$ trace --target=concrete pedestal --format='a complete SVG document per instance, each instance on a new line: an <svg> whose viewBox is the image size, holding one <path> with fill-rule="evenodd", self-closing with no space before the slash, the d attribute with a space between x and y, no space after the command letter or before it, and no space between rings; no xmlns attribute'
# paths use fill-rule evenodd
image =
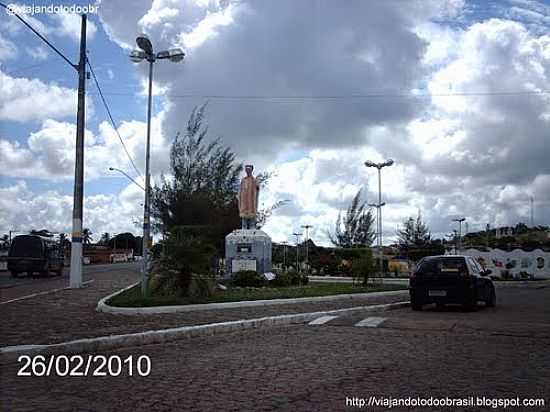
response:
<svg viewBox="0 0 550 412"><path fill-rule="evenodd" d="M230 277L231 274L242 270L254 270L259 274L263 274L272 270L272 245L271 238L264 232L260 230L246 229L237 229L226 236L225 243L225 260L226 264L225 277Z"/></svg>

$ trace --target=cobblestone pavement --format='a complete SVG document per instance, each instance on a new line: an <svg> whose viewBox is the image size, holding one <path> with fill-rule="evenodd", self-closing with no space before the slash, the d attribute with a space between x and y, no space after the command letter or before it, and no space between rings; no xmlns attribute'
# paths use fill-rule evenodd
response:
<svg viewBox="0 0 550 412"><path fill-rule="evenodd" d="M357 306L395 302L409 299L406 292L399 296L356 298L332 302L295 304L258 307L214 310L169 314L128 316L96 312L96 306L99 299L140 279L137 264L98 270L88 276L95 281L82 289L61 291L28 299L0 305L2 316L0 324L0 347L7 346L29 344L47 344L63 342L76 339L145 331L188 325L194 325L295 313L311 312Z"/></svg>
<svg viewBox="0 0 550 412"><path fill-rule="evenodd" d="M9 272L0 272L0 303L25 296L46 291L65 288L69 285L69 269L65 268L63 276L55 276L53 273L46 277L42 276L38 276L30 277L21 275L16 278L12 278ZM129 263L123 263L100 265L83 266L83 282L94 279L100 273L110 273L118 277L117 272L122 269L130 269L130 272L135 275L133 278L138 279L139 262L131 262Z"/></svg>
<svg viewBox="0 0 550 412"><path fill-rule="evenodd" d="M535 408L509 408L514 411L548 411L550 399L550 288L508 289L499 290L497 307L470 313L451 308L440 311L430 308L420 312L405 310L385 312L386 321L378 328L354 328L355 316L344 317L320 326L298 325L184 340L164 345L151 345L101 353L107 356L150 356L153 370L149 376L91 377L16 377L17 363L1 364L3 410L16 411L33 410L54 411L217 411L326 411L359 410L346 404L356 397L428 397L544 398L547 406ZM390 410L439 411L444 410L461 411L502 410L502 408L394 408ZM383 408L362 408L371 411L388 410Z"/></svg>

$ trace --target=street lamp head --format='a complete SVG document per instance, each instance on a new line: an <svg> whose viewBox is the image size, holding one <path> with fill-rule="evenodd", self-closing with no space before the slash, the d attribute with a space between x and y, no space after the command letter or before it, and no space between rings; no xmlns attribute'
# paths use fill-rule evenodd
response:
<svg viewBox="0 0 550 412"><path fill-rule="evenodd" d="M152 55L153 53L153 49L152 44L150 40L147 35L143 34L141 34L136 38L136 42L139 48L144 51L147 55Z"/></svg>
<svg viewBox="0 0 550 412"><path fill-rule="evenodd" d="M365 166L370 167L377 167L377 166L374 162L367 160L369 161L366 161L364 162Z"/></svg>
<svg viewBox="0 0 550 412"><path fill-rule="evenodd" d="M394 160L393 159L389 159L382 165L386 166L390 166L394 164Z"/></svg>
<svg viewBox="0 0 550 412"><path fill-rule="evenodd" d="M115 169L113 167L109 167L109 170L112 171Z"/></svg>
<svg viewBox="0 0 550 412"><path fill-rule="evenodd" d="M130 60L135 63L139 63L145 59L146 57L146 53L140 50L133 50L129 55Z"/></svg>
<svg viewBox="0 0 550 412"><path fill-rule="evenodd" d="M171 49L157 53L156 58L159 59L168 59L173 62L178 62L184 59L185 54L181 49L177 48L174 49Z"/></svg>

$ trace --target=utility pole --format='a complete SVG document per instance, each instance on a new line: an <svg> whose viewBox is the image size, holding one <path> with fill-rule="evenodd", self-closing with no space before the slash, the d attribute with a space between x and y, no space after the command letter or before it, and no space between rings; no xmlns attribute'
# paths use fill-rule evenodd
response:
<svg viewBox="0 0 550 412"><path fill-rule="evenodd" d="M7 10L9 14L18 19L67 63L78 72L79 79L77 113L75 176L74 190L72 231L70 280L69 285L72 289L82 287L82 216L83 207L84 143L85 117L85 105L86 55L86 27L87 17L85 13L81 17L81 29L80 58L78 64L73 64L66 56L25 20L5 4L0 1L0 6Z"/></svg>
<svg viewBox="0 0 550 412"><path fill-rule="evenodd" d="M308 233L309 229L313 227L312 225L302 225L301 227L305 229L305 233L306 233L305 237L306 245L306 274L310 275L309 274L309 268L308 249L309 236Z"/></svg>
<svg viewBox="0 0 550 412"><path fill-rule="evenodd" d="M299 237L303 234L301 233L293 233L294 236L296 236L296 269L298 273L300 272L299 261Z"/></svg>
<svg viewBox="0 0 550 412"><path fill-rule="evenodd" d="M77 113L76 140L75 173L73 207L72 235L71 250L70 279L70 288L78 288L82 287L82 229L83 207L83 189L84 167L84 146L85 112L86 50L86 30L87 16L83 13L81 21L80 59L77 67L79 79Z"/></svg>

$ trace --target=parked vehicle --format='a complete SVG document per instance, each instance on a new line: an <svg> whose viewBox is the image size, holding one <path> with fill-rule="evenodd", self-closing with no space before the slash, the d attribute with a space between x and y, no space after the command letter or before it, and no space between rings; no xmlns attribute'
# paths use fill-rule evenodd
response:
<svg viewBox="0 0 550 412"><path fill-rule="evenodd" d="M62 249L59 242L54 239L37 235L18 235L12 241L7 258L8 264L8 269L11 273L12 277L16 277L21 273L25 272L31 277L35 272L46 276L49 272L53 272L58 276L62 275L64 264L64 258Z"/></svg>
<svg viewBox="0 0 550 412"><path fill-rule="evenodd" d="M491 270L484 270L475 259L468 256L450 255L426 257L420 261L411 275L409 283L409 290L412 310L421 310L424 304L436 303L440 307L448 303L461 304L470 310L475 310L479 301L484 301L487 306L492 307L496 306L496 295L494 283L489 277Z"/></svg>

